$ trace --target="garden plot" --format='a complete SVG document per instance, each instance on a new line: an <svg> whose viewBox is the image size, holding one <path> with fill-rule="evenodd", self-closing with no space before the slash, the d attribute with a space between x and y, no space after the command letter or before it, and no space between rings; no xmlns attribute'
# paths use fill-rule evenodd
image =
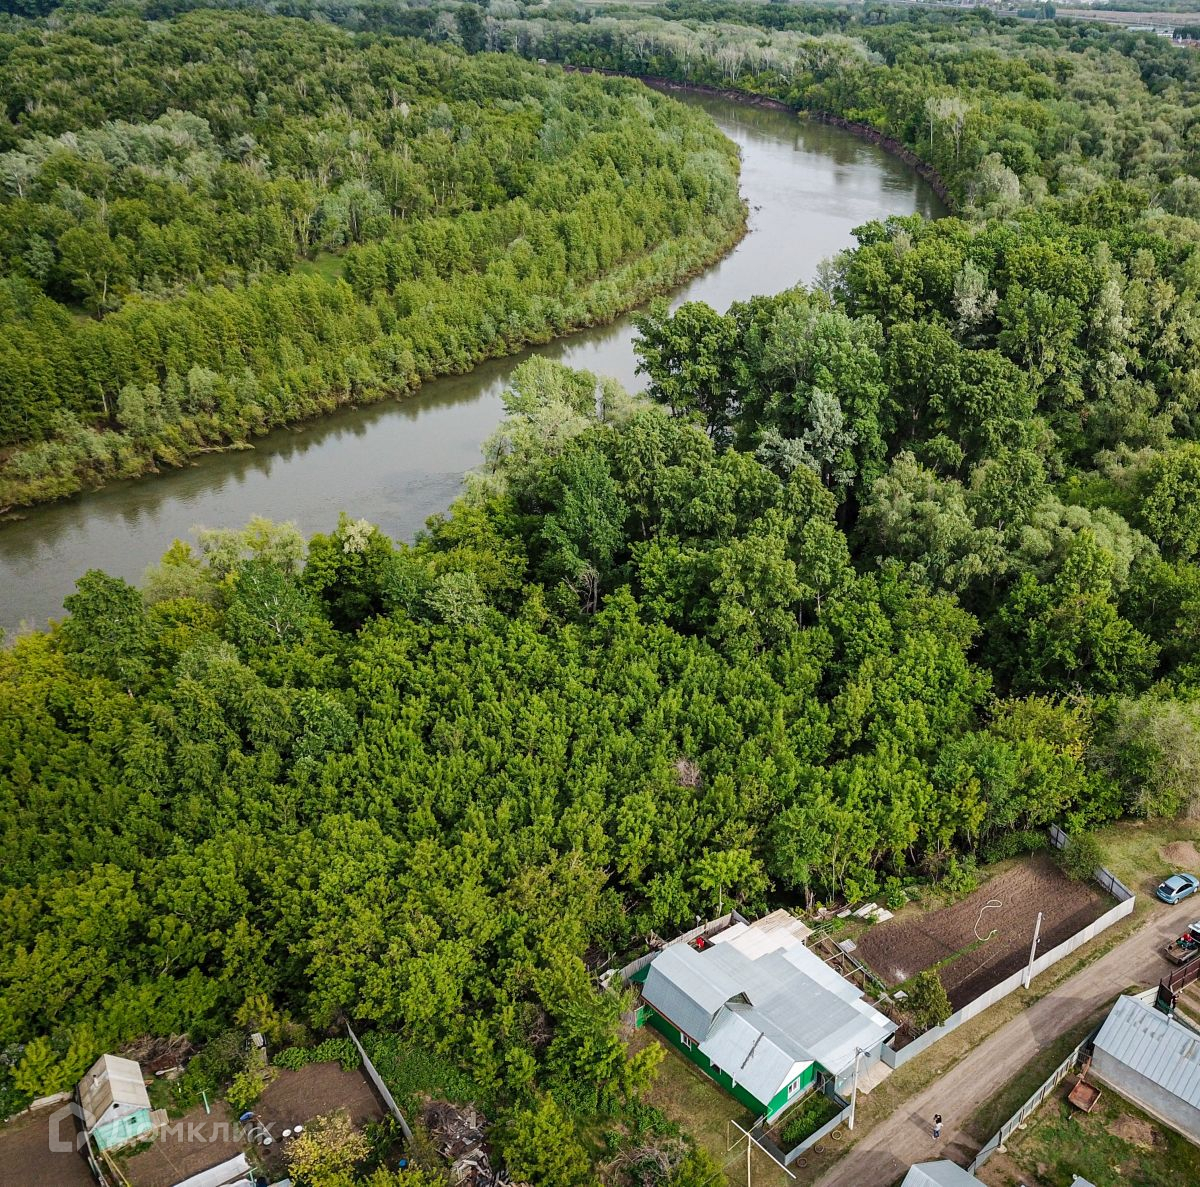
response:
<svg viewBox="0 0 1200 1187"><path fill-rule="evenodd" d="M871 926L859 940L856 954L890 987L898 986L923 970L935 967L956 1011L1027 964L1039 910L1043 916L1037 953L1046 952L1095 920L1112 904L1093 884L1075 882L1064 876L1047 856L1036 856L988 880L979 889L958 904L916 915L905 913L895 919Z"/></svg>

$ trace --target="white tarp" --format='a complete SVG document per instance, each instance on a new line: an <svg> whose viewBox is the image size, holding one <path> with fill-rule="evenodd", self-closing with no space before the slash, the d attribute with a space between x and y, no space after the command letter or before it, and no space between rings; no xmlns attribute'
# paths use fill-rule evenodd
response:
<svg viewBox="0 0 1200 1187"><path fill-rule="evenodd" d="M225 1162L201 1172L177 1183L174 1187L227 1187L240 1182L252 1182L249 1164L243 1152Z"/></svg>

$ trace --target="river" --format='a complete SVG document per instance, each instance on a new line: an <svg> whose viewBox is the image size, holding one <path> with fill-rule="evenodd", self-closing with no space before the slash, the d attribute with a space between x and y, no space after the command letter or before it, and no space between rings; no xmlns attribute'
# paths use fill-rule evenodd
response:
<svg viewBox="0 0 1200 1187"><path fill-rule="evenodd" d="M207 455L186 468L110 487L29 511L24 518L0 524L0 629L40 625L62 613L62 601L82 573L94 567L136 582L176 538L193 538L196 527L241 527L252 515L293 522L307 535L335 527L340 510L369 520L394 537L410 541L428 517L446 508L460 490L464 473L480 462L480 445L502 420L501 396L510 373L529 352L481 365L466 375L432 381L413 397L342 412L261 438L252 450ZM734 251L674 294L674 303L702 299L723 312L732 302L813 280L820 262L852 243L852 228L872 219L916 212L935 218L946 211L927 183L897 159L839 129L804 122L785 112L762 109L710 96L677 95L680 101L705 109L742 151L742 192L750 207L749 232ZM538 349L538 354L616 378L633 390L644 386L635 372L632 321L628 316L605 327L573 334Z"/></svg>

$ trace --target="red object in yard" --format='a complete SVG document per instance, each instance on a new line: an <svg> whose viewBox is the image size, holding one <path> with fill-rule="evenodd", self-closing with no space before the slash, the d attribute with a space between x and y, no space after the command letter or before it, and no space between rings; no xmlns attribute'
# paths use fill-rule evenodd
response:
<svg viewBox="0 0 1200 1187"><path fill-rule="evenodd" d="M702 950L708 946L705 937L701 936L696 939L695 946L697 950Z"/></svg>

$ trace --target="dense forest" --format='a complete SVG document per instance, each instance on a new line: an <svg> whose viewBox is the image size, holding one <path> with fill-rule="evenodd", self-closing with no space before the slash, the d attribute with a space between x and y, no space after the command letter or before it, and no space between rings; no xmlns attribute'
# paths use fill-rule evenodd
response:
<svg viewBox="0 0 1200 1187"><path fill-rule="evenodd" d="M1194 813L1200 756L1200 60L1154 39L1097 29L916 12L672 4L656 13L524 12L509 0L478 9L311 8L351 25L746 90L830 117L869 124L937 166L958 214L870 223L814 286L715 310L655 305L640 321L647 399L538 359L522 366L468 493L410 546L351 516L312 540L264 521L174 545L138 588L95 571L82 577L60 627L14 640L0 664L0 1038L7 1100L64 1086L101 1050L145 1033L210 1036L271 1006L317 1029L346 1015L446 1059L500 1118L499 1140L514 1175L557 1186L593 1182L597 1118L637 1134L652 1057L627 1060L616 1029L623 1002L596 989L597 971L700 914L888 895L917 880L969 885L975 864L1034 848L1052 821L1077 834L1106 821ZM429 224L388 211L359 244L343 222L344 282L328 288L296 271L294 239L275 270L228 287L218 277L252 236L219 236L186 295L133 293L150 260L128 235L126 285L98 320L63 311L68 274L21 264L20 229L44 217L48 237L95 165L118 208L121 170L61 141L56 104L95 104L97 136L120 137L102 94L117 48L151 43L134 18L67 17L64 31L16 22L5 34L29 59L95 65L94 84L27 106L9 97L8 162L37 163L3 243L14 301L49 332L104 334L127 318L192 316L218 339L250 324L210 310L282 284L336 297L373 352L384 311L419 300L404 269L428 268L426 244L490 224L475 187L499 186L493 153L468 183L471 137L424 201L462 202ZM567 96L559 73L391 41L359 48L364 70L346 76L347 105L377 59L432 71L438 95L483 80L513 97L472 107L480 137L544 142L549 110L569 129L575 102L637 127L564 138L567 178L594 137L662 181L651 217L700 251L706 217L737 225L728 160L709 132L626 84L594 81ZM271 158L262 173L220 157L208 189L157 179L198 220L238 178L253 222L291 145L289 120L264 117L247 154ZM252 81L256 54L324 46L293 78L335 67L347 34L272 18L265 46L238 50ZM158 83L119 110L148 145L185 145L203 177L206 142L182 114L156 133ZM231 36L258 17L198 14L153 24L156 39ZM256 100L200 102L191 109L215 138L242 133ZM115 392L146 417L168 383L150 364ZM697 1153L640 1182L705 1183L714 1172ZM128 367L168 357L162 335L127 340ZM531 247L528 262L547 294L573 274L561 254L551 272ZM410 98L413 155L441 118ZM309 198L343 212L341 165L330 190L309 178ZM365 176L397 152L361 147ZM674 176L680 141L693 173Z"/></svg>
<svg viewBox="0 0 1200 1187"><path fill-rule="evenodd" d="M83 15L45 27L17 24L0 28L0 366L0 447L13 446L0 466L0 505L60 496L111 477L134 474L332 407L406 392L425 379L615 315L722 253L741 231L734 152L709 122L629 83L567 77L505 58L483 57L264 16L192 13L166 23Z"/></svg>

